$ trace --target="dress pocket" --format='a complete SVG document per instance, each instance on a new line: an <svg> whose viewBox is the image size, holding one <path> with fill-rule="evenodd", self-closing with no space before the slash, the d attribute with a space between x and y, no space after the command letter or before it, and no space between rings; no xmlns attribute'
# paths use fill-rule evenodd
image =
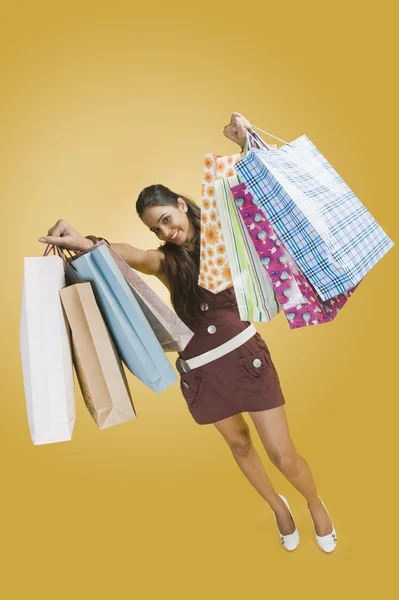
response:
<svg viewBox="0 0 399 600"><path fill-rule="evenodd" d="M257 350L259 351L246 356L237 358L238 366L238 373L237 386L253 394L259 394L265 392L268 388L274 376L274 368L271 362L270 354L263 350Z"/></svg>
<svg viewBox="0 0 399 600"><path fill-rule="evenodd" d="M192 405L197 404L204 390L205 382L205 377L200 373L196 373L196 369L187 373L180 373L180 388L183 395L188 405Z"/></svg>

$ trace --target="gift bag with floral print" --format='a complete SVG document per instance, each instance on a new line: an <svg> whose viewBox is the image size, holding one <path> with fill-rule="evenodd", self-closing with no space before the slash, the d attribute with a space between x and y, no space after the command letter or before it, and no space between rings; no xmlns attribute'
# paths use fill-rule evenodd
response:
<svg viewBox="0 0 399 600"><path fill-rule="evenodd" d="M229 263L221 223L217 212L214 180L235 176L236 172L234 167L242 159L242 154L237 153L229 156L206 154L205 159L201 195L201 226L200 239L201 249L198 285L214 293L225 290L233 285ZM249 137L249 146L257 147L258 141L253 137Z"/></svg>
<svg viewBox="0 0 399 600"><path fill-rule="evenodd" d="M234 165L241 159L241 153L230 156L225 156L206 154L202 184L201 203L201 248L199 278L198 285L214 293L222 291L232 286L232 280L225 243L220 220L217 212L215 194L215 180L224 177L235 175Z"/></svg>

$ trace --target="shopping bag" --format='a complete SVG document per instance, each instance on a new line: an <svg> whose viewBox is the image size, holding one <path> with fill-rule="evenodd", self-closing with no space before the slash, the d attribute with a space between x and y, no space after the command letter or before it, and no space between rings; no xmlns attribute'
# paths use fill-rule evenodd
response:
<svg viewBox="0 0 399 600"><path fill-rule="evenodd" d="M345 182L305 134L290 143L286 143L277 150L250 148L248 153L235 167L240 176L306 277L313 286L323 301L334 297L353 288L394 245L392 241Z"/></svg>
<svg viewBox="0 0 399 600"><path fill-rule="evenodd" d="M242 155L238 153L228 156L207 153L205 157L201 193L201 218L200 241L201 249L198 285L212 292L217 293L231 287L233 282L221 224L217 210L215 194L215 180L231 177L236 174L235 165L241 160ZM258 147L260 142L252 135L249 139L249 146Z"/></svg>
<svg viewBox="0 0 399 600"><path fill-rule="evenodd" d="M205 157L201 197L201 220L200 241L201 249L198 285L214 293L222 291L232 286L232 279L224 237L220 220L217 211L215 192L215 181L224 176L231 176L235 174L234 166L241 158L240 154L228 156L215 155L207 153Z"/></svg>
<svg viewBox="0 0 399 600"><path fill-rule="evenodd" d="M249 248L251 241L246 231L240 228L239 219L229 187L229 178L223 178L214 181L216 202L225 242L238 307L241 320L248 321L269 321L279 312L280 308L271 284L259 259L256 254L252 255Z"/></svg>
<svg viewBox="0 0 399 600"><path fill-rule="evenodd" d="M107 245L102 243L92 246L89 250L67 259L68 264L65 268L69 284L77 281L90 282L98 305L122 360L129 370L147 386L156 392L160 392L177 381L177 377L173 369L130 288L115 262Z"/></svg>
<svg viewBox="0 0 399 600"><path fill-rule="evenodd" d="M182 321L143 280L112 248L109 248L110 253L129 286L155 335L162 347L164 352L183 351L193 336L194 334Z"/></svg>
<svg viewBox="0 0 399 600"><path fill-rule="evenodd" d="M133 419L136 415L127 380L116 348L108 331L96 302L90 283L79 283L60 289L60 296L72 333L73 362L84 400L87 408L99 428L103 429Z"/></svg>
<svg viewBox="0 0 399 600"><path fill-rule="evenodd" d="M243 182L230 187L242 223L249 233L254 248L271 282L279 302L292 329L329 322L335 318L359 284L350 290L339 295L327 301L322 301L316 292L300 270L290 254L246 187Z"/></svg>
<svg viewBox="0 0 399 600"><path fill-rule="evenodd" d="M38 445L71 440L76 416L70 331L62 307L59 292L65 285L63 262L59 256L45 256L41 257L25 257L24 262L24 270L22 290L22 302L20 322L20 349L27 414L30 433L33 444Z"/></svg>

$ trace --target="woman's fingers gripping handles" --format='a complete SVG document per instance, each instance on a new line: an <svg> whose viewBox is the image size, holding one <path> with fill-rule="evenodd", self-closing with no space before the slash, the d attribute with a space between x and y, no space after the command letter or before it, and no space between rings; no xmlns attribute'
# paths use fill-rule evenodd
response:
<svg viewBox="0 0 399 600"><path fill-rule="evenodd" d="M253 130L250 123L244 116L236 112L232 114L230 123L224 127L224 131L223 132L225 136L241 146L243 149L246 143L247 135L246 131L253 132Z"/></svg>
<svg viewBox="0 0 399 600"><path fill-rule="evenodd" d="M94 245L92 241L82 236L65 220L58 220L55 225L48 230L47 236L44 236L38 239L41 243L53 245L70 250L83 251Z"/></svg>

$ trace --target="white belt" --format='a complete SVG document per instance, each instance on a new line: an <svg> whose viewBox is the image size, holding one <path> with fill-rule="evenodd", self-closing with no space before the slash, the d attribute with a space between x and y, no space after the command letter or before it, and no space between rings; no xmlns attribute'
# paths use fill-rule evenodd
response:
<svg viewBox="0 0 399 600"><path fill-rule="evenodd" d="M183 370L178 369L180 373L183 372L188 372L193 369L199 367L225 355L239 347L251 338L256 332L256 327L252 324L235 336L226 342L202 354L187 360L185 360L180 357L176 360L176 365L179 363Z"/></svg>

